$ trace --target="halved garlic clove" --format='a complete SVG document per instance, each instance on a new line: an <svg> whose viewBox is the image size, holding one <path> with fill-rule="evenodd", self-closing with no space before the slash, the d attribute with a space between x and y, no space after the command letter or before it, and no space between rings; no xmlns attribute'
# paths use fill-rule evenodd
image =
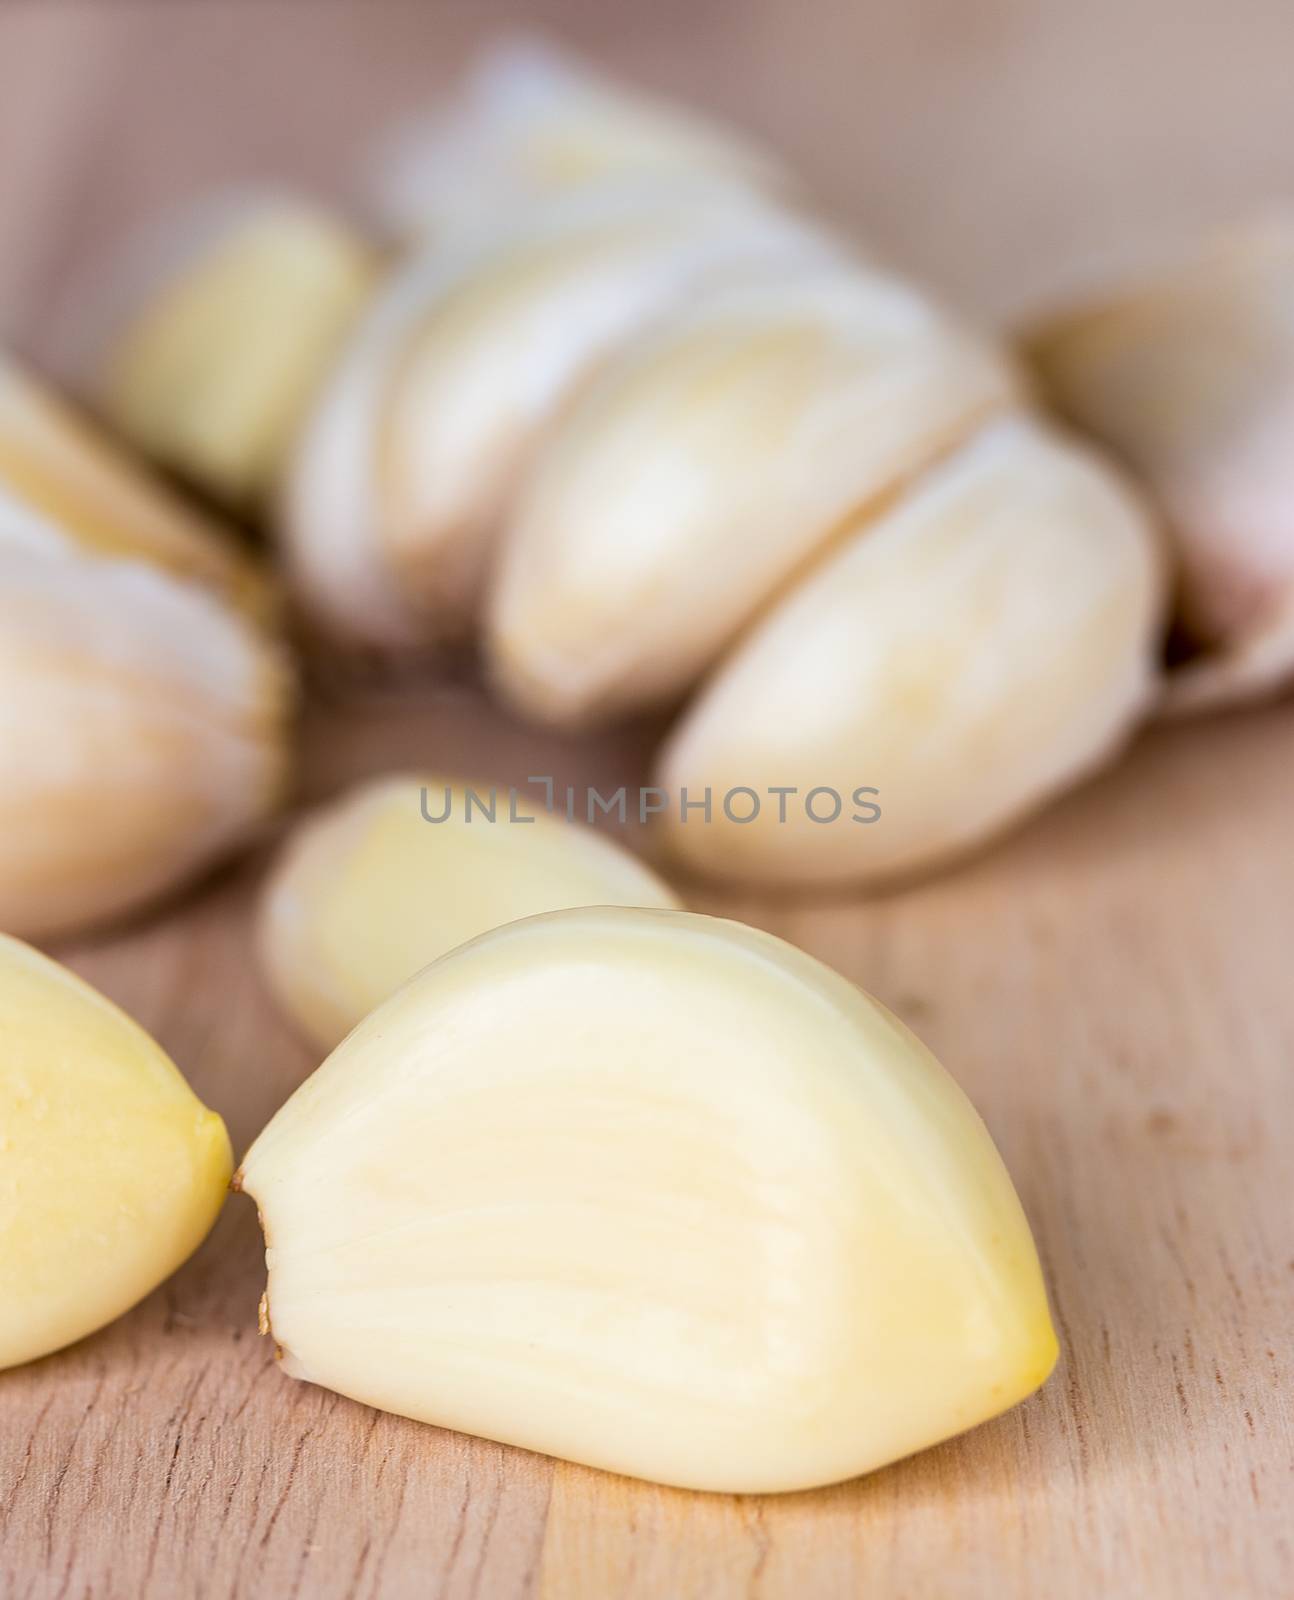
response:
<svg viewBox="0 0 1294 1600"><path fill-rule="evenodd" d="M86 554L56 529L0 497L0 772L0 926L25 936L44 937L74 931L148 902L244 841L275 805L285 781L290 678L276 646L256 625L202 588L140 562L107 560Z"/></svg>
<svg viewBox="0 0 1294 1600"><path fill-rule="evenodd" d="M764 188L780 180L773 160L730 132L680 108L615 85L537 39L515 37L486 51L445 113L399 128L378 154L372 181L374 208L389 228L408 235L440 235L507 215L540 199L552 199L588 184L646 178L710 180L717 194L739 187Z"/></svg>
<svg viewBox="0 0 1294 1600"><path fill-rule="evenodd" d="M273 193L226 195L144 239L121 261L115 282L86 308L93 326L80 332L70 359L81 385L113 425L138 448L235 510L259 509L274 486L302 413L373 280L375 263L372 249L334 216L294 197Z"/></svg>
<svg viewBox="0 0 1294 1600"><path fill-rule="evenodd" d="M233 1162L221 1117L203 1107L167 1056L143 1030L77 976L14 939L0 934L0 1369L36 1359L91 1333L129 1309L174 1271L205 1238L223 1203Z"/></svg>
<svg viewBox="0 0 1294 1600"><path fill-rule="evenodd" d="M756 883L874 883L939 865L978 845L1104 761L1121 744L1154 696L1163 584L1154 532L1139 501L1100 462L1025 416L997 421L852 534L741 640L691 705L662 753L657 781L677 799L661 816L670 853L701 872ZM710 818L697 809L708 791Z"/></svg>
<svg viewBox="0 0 1294 1600"><path fill-rule="evenodd" d="M510 700L543 722L579 725L673 699L709 666L757 608L767 604L861 509L882 501L966 436L985 416L1016 399L1015 375L1003 358L907 287L873 272L826 270L719 290L632 347L583 393L549 443L514 513L500 556L488 621L494 675Z"/></svg>
<svg viewBox="0 0 1294 1600"><path fill-rule="evenodd" d="M977 1424L1021 1400L1045 1381L1058 1353L1034 1245L1010 1179L977 1113L928 1051L881 1006L815 960L772 937L734 923L676 912L597 908L560 912L496 929L423 972L356 1029L261 1133L236 1181L258 1201L267 1241L266 1318L289 1373L391 1411L615 1471L691 1488L741 1492L803 1489L868 1471Z"/></svg>
<svg viewBox="0 0 1294 1600"><path fill-rule="evenodd" d="M1030 351L1052 399L1067 416L1107 444L1144 478L1166 516L1180 563L1178 630L1190 652L1167 680L1167 709L1191 710L1256 698L1294 678L1294 221L1276 221L1223 240L1138 286L1046 322L1030 334Z"/></svg>
<svg viewBox="0 0 1294 1600"><path fill-rule="evenodd" d="M677 900L667 886L631 854L591 828L567 822L514 792L449 782L433 776L391 776L362 785L298 827L266 887L259 918L259 945L270 986L286 1012L325 1050L331 1050L358 1022L416 972L458 945L502 924L542 912L587 905L677 906Z"/></svg>

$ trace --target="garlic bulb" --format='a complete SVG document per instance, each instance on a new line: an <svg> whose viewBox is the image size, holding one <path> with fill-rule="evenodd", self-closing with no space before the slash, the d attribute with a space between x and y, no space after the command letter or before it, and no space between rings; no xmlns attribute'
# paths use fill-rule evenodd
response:
<svg viewBox="0 0 1294 1600"><path fill-rule="evenodd" d="M337 343L371 286L376 268L372 250L333 216L291 196L268 192L226 194L139 241L123 257L108 285L86 296L89 322L74 333L67 363L98 409L132 443L231 508L246 512L265 503L294 434L302 411L321 380Z"/></svg>
<svg viewBox="0 0 1294 1600"><path fill-rule="evenodd" d="M592 829L568 822L514 792L448 782L434 776L390 776L363 784L300 825L269 880L261 905L258 940L270 985L285 1011L325 1050L330 1050L364 1017L417 971L462 943L505 923L543 912L585 905L677 906L670 889L632 855Z"/></svg>
<svg viewBox="0 0 1294 1600"><path fill-rule="evenodd" d="M262 1310L287 1372L387 1410L630 1475L708 1491L755 1492L801 1489L872 1470L1006 1410L1044 1382L1058 1354L1034 1244L1007 1172L974 1108L926 1049L875 1001L791 945L734 923L679 912L600 908L564 911L511 924L456 950L415 978L354 1031L260 1134L235 1182L256 1199L267 1238L268 1287Z"/></svg>
<svg viewBox="0 0 1294 1600"><path fill-rule="evenodd" d="M1168 522L1180 564L1178 626L1190 653L1169 679L1165 699L1170 710L1204 709L1269 693L1294 677L1294 221L1282 219L1226 238L1140 284L1045 322L1031 334L1030 349L1050 396L1064 413L1129 462L1151 487Z"/></svg>
<svg viewBox="0 0 1294 1600"><path fill-rule="evenodd" d="M103 1326L137 1303L189 1256L209 1231L224 1201L232 1165L229 1141L220 1117L201 1104L170 1060L146 1033L86 983L17 940L0 934L0 1174L0 1369L44 1356Z"/></svg>
<svg viewBox="0 0 1294 1600"><path fill-rule="evenodd" d="M71 424L63 430L58 406L30 383L6 371L0 407L0 770L0 926L28 937L50 937L94 924L151 900L241 843L272 809L284 785L290 682L280 651L260 620L268 597L253 567Z"/></svg>
<svg viewBox="0 0 1294 1600"><path fill-rule="evenodd" d="M871 883L944 864L1006 826L1109 756L1153 700L1162 574L1139 504L1092 458L1025 417L995 422L858 527L740 640L695 698L666 743L656 781L672 794L691 797L694 810L671 806L660 818L671 853L701 872L758 883Z"/></svg>
<svg viewBox="0 0 1294 1600"><path fill-rule="evenodd" d="M559 197L586 185L642 179L706 181L720 192L738 187L764 188L779 181L776 166L765 154L698 116L611 83L539 40L520 36L496 44L479 60L457 96L441 114L407 125L389 140L374 166L373 207L390 230L408 235L439 235L499 218L540 199Z"/></svg>

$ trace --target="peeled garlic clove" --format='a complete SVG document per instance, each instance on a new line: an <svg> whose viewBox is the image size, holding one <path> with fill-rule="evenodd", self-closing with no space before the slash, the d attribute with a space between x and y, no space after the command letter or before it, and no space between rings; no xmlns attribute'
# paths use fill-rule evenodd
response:
<svg viewBox="0 0 1294 1600"><path fill-rule="evenodd" d="M702 118L606 81L540 41L518 37L488 50L469 76L457 100L445 113L398 131L378 157L373 183L375 208L388 226L402 233L440 235L510 213L541 198L553 198L587 184L642 178L709 178L718 193L736 186L763 187L776 181L776 167L765 155Z"/></svg>
<svg viewBox="0 0 1294 1600"><path fill-rule="evenodd" d="M142 561L184 579L194 580L260 620L268 620L275 607L271 589L261 569L247 557L229 533L140 472L135 463L103 437L60 398L0 352L0 500L6 507L6 520L47 523L88 552L123 560Z"/></svg>
<svg viewBox="0 0 1294 1600"><path fill-rule="evenodd" d="M259 507L275 483L289 444L338 342L371 285L375 265L370 248L333 216L293 197L270 193L226 196L146 239L121 263L117 281L89 307L96 326L79 334L74 361L84 387L108 419L131 443L230 506L245 511Z"/></svg>
<svg viewBox="0 0 1294 1600"><path fill-rule="evenodd" d="M393 776L363 785L300 826L267 885L260 912L259 942L270 985L286 1012L325 1050L331 1050L358 1022L424 966L477 935L510 921L548 911L586 905L676 906L669 888L633 856L593 829L565 821L522 796L485 785L467 786L431 776Z"/></svg>
<svg viewBox="0 0 1294 1600"><path fill-rule="evenodd" d="M455 273L442 274L397 358L382 413L370 419L381 467L382 533L387 558L437 633L462 633L474 621L496 534L548 428L573 393L612 352L717 280L756 278L844 255L824 233L740 193L720 197L680 181L584 190L505 231Z"/></svg>
<svg viewBox="0 0 1294 1600"><path fill-rule="evenodd" d="M1185 710L1258 697L1294 677L1294 222L1275 222L1226 239L1131 290L1054 319L1032 333L1031 351L1050 395L1065 414L1111 447L1144 478L1166 516L1180 562L1179 631L1191 648L1186 661L1168 680L1167 706Z"/></svg>
<svg viewBox="0 0 1294 1600"><path fill-rule="evenodd" d="M671 854L704 873L755 883L872 883L935 866L972 849L1101 763L1120 745L1154 696L1163 581L1153 531L1142 506L1103 465L1028 417L997 421L849 537L743 639L695 699L663 751L657 782L674 797L660 818Z"/></svg>
<svg viewBox="0 0 1294 1600"><path fill-rule="evenodd" d="M137 1303L181 1264L206 1236L223 1203L233 1163L221 1117L203 1107L167 1056L143 1030L78 977L18 941L0 934L0 1369L46 1355L103 1326Z"/></svg>
<svg viewBox="0 0 1294 1600"><path fill-rule="evenodd" d="M277 648L256 625L202 588L144 563L97 559L29 512L20 518L0 495L0 772L0 927L31 937L53 937L149 902L244 840L274 807L284 782L290 684Z"/></svg>
<svg viewBox="0 0 1294 1600"><path fill-rule="evenodd" d="M321 630L355 644L402 653L461 638L472 625L498 528L534 453L571 394L611 351L713 279L738 273L748 278L842 255L840 247L821 231L742 195L702 196L693 185L641 183L587 191L424 249L390 277L358 321L302 431L286 487L282 537L295 587Z"/></svg>
<svg viewBox="0 0 1294 1600"><path fill-rule="evenodd" d="M930 1054L882 1007L816 961L773 937L729 922L679 912L605 909L563 911L496 930L425 970L355 1031L276 1116L249 1152L239 1181L258 1203L268 1242L266 1316L288 1372L391 1411L615 1471L687 1487L738 1492L791 1490L834 1481L883 1465L1004 1411L1043 1383L1058 1353L1034 1246L1007 1172L975 1110Z"/></svg>
<svg viewBox="0 0 1294 1600"><path fill-rule="evenodd" d="M873 273L827 271L719 292L637 344L585 391L551 440L517 507L501 551L488 623L494 674L507 696L529 715L558 724L580 724L672 699L712 663L756 608L767 603L860 509L882 500L1015 396L1014 374L994 350L956 325L911 289Z"/></svg>
<svg viewBox="0 0 1294 1600"><path fill-rule="evenodd" d="M382 417L392 372L428 301L458 270L458 255L436 249L415 254L378 289L344 341L324 385L306 414L286 467L276 538L289 581L304 613L323 634L355 646L369 646L392 652L416 652L428 644L428 626L383 548L376 429Z"/></svg>

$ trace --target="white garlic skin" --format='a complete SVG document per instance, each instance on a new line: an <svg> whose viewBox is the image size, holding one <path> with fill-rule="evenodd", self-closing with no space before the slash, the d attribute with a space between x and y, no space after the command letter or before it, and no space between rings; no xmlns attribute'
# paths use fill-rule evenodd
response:
<svg viewBox="0 0 1294 1600"><path fill-rule="evenodd" d="M225 531L158 486L55 396L11 363L0 359L0 773L0 928L30 939L61 936L144 906L250 839L277 804L287 779L293 682L286 656L271 626L276 596L262 571Z"/></svg>
<svg viewBox="0 0 1294 1600"><path fill-rule="evenodd" d="M807 955L749 927L684 913L602 908L532 918L486 935L423 972L355 1030L272 1121L249 1152L238 1183L257 1200L267 1238L266 1319L289 1373L390 1411L623 1473L690 1488L739 1492L797 1490L863 1473L971 1426L1013 1405L1044 1381L1058 1353L1032 1238L1008 1175L978 1115L933 1057L883 1008Z"/></svg>
<svg viewBox="0 0 1294 1600"><path fill-rule="evenodd" d="M258 919L258 944L266 977L283 1010L326 1052L417 971L461 944L502 924L546 911L586 905L678 906L676 896L658 876L603 833L548 812L528 798L487 784L453 783L433 774L392 775L362 784L298 824L265 886Z"/></svg>
<svg viewBox="0 0 1294 1600"><path fill-rule="evenodd" d="M1029 349L1048 395L1064 414L1115 452L1146 482L1168 526L1179 567L1177 625L1189 650L1167 680L1165 702L1168 710L1201 710L1268 695L1294 676L1294 219L1276 218L1219 240L1132 286L1041 322L1028 336Z"/></svg>
<svg viewBox="0 0 1294 1600"><path fill-rule="evenodd" d="M741 640L695 697L664 746L656 780L676 797L712 791L712 821L682 815L677 800L660 817L671 856L704 875L762 884L879 884L942 865L976 847L1109 758L1154 700L1163 590L1160 554L1143 506L1103 463L1026 416L996 421L845 539ZM736 786L753 787L764 799L755 821L733 821L720 802ZM809 791L821 786L843 797L836 821L830 794L804 806ZM783 823L771 789L794 787ZM744 819L752 803L739 795L731 809ZM862 785L880 792L858 804L851 798Z"/></svg>
<svg viewBox="0 0 1294 1600"><path fill-rule="evenodd" d="M0 927L29 939L76 932L147 904L248 839L276 807L286 781L290 675L277 649L253 625L206 592L141 564L97 560L51 538L44 549L7 541L0 516L0 769L7 775L0 796Z"/></svg>
<svg viewBox="0 0 1294 1600"><path fill-rule="evenodd" d="M777 166L762 150L697 115L615 84L540 39L519 35L499 42L482 55L464 81L456 99L438 115L411 122L391 135L372 163L372 210L389 231L407 236L440 237L496 220L543 200L557 200L584 187L610 182L665 181L707 182L719 197L738 188L765 189L782 183Z"/></svg>

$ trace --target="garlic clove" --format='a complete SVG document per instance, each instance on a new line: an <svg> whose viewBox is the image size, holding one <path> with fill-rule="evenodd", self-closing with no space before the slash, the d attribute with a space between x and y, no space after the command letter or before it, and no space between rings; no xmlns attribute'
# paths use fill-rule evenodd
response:
<svg viewBox="0 0 1294 1600"><path fill-rule="evenodd" d="M731 133L677 107L613 84L537 39L516 36L484 54L445 113L399 128L378 154L372 184L375 210L389 228L403 234L440 235L506 215L537 200L557 198L584 185L647 178L709 180L718 195L737 187L766 188L780 180L773 161Z"/></svg>
<svg viewBox="0 0 1294 1600"><path fill-rule="evenodd" d="M146 564L94 558L30 512L19 518L0 496L0 772L0 926L28 937L48 937L82 928L150 901L246 839L275 806L285 780L290 677L277 647L258 627L202 588Z"/></svg>
<svg viewBox="0 0 1294 1600"><path fill-rule="evenodd" d="M1103 464L1023 415L996 421L851 535L745 636L694 700L662 752L657 780L676 800L660 817L670 854L701 872L755 884L871 884L933 867L971 850L1106 760L1121 743L1154 697L1163 583L1154 532L1140 503ZM711 820L678 804L683 791L695 804L711 793ZM750 795L725 796L743 786L759 796L758 816Z"/></svg>
<svg viewBox="0 0 1294 1600"><path fill-rule="evenodd" d="M825 233L743 195L713 196L686 184L643 182L579 193L425 248L392 275L360 318L301 434L285 494L282 537L295 587L320 629L342 640L388 652L419 651L462 638L473 624L499 524L554 416L609 352L714 278L739 274L750 278L844 254Z"/></svg>
<svg viewBox="0 0 1294 1600"><path fill-rule="evenodd" d="M542 912L584 905L677 906L671 890L634 856L591 828L572 824L514 792L447 782L433 776L391 776L362 785L298 827L266 887L259 915L259 946L271 989L284 1009L317 1044L330 1051L359 1021L416 972L451 949L498 925Z"/></svg>
<svg viewBox="0 0 1294 1600"><path fill-rule="evenodd" d="M475 619L496 533L551 422L576 390L609 355L716 280L751 279L842 256L844 251L823 233L742 193L720 197L680 182L582 190L494 238L456 274L444 274L397 358L382 414L372 419L380 458L383 537L388 559L438 632L461 635Z"/></svg>
<svg viewBox="0 0 1294 1600"><path fill-rule="evenodd" d="M53 524L88 552L125 560L142 561L208 588L259 620L268 621L276 609L272 589L262 568L245 554L227 529L199 513L143 472L54 393L0 352L0 499L6 503L10 522L28 515Z"/></svg>
<svg viewBox="0 0 1294 1600"><path fill-rule="evenodd" d="M550 442L516 509L500 553L489 620L489 646L495 675L504 693L527 714L550 723L580 725L673 699L710 665L757 608L768 603L862 508L880 502L957 443L985 416L1015 398L1014 374L994 349L966 332L910 289L874 273L827 270L719 291L637 344L584 392Z"/></svg>
<svg viewBox="0 0 1294 1600"><path fill-rule="evenodd" d="M267 1126L235 1181L256 1199L268 1240L265 1313L287 1372L390 1411L630 1475L693 1488L736 1492L804 1489L873 1469L997 1415L1043 1383L1058 1354L1035 1249L1011 1181L978 1115L929 1052L881 1006L815 960L770 936L734 923L676 912L599 908L540 916L487 934L424 971L356 1029Z"/></svg>
<svg viewBox="0 0 1294 1600"><path fill-rule="evenodd" d="M75 975L14 939L0 934L0 1369L41 1357L95 1331L130 1308L173 1272L205 1238L222 1205L232 1166L229 1142L220 1117L202 1105L169 1059L145 1032Z"/></svg>
<svg viewBox="0 0 1294 1600"><path fill-rule="evenodd" d="M1070 419L1099 438L1143 477L1166 517L1180 565L1177 629L1188 649L1185 661L1167 680L1166 707L1188 711L1261 696L1294 677L1294 223L1284 219L1235 234L1135 287L1044 323L1030 335L1030 351L1052 400Z"/></svg>
<svg viewBox="0 0 1294 1600"><path fill-rule="evenodd" d="M413 334L428 302L459 269L459 253L437 248L416 252L379 286L343 341L326 381L309 406L287 461L276 528L277 542L289 583L305 616L318 631L344 644L414 654L429 645L429 629L382 545L376 430L382 420L391 377L405 341Z"/></svg>
<svg viewBox="0 0 1294 1600"><path fill-rule="evenodd" d="M121 261L116 283L89 302L94 326L79 332L72 361L84 387L107 418L135 446L239 512L258 510L275 485L290 442L339 340L370 288L375 268L373 253L346 225L311 204L274 192L222 196L144 240Z"/></svg>

